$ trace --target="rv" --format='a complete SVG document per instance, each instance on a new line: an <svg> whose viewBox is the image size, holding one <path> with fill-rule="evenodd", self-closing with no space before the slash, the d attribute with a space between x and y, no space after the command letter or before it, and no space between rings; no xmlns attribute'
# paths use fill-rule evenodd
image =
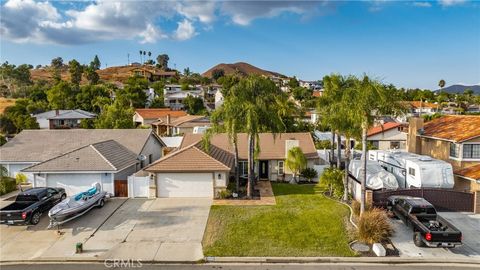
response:
<svg viewBox="0 0 480 270"><path fill-rule="evenodd" d="M407 152L399 151L370 150L368 153L368 159L372 161L377 161L384 169L393 174L397 178L400 188L421 188L425 187L434 188L453 188L454 182L453 169L450 163L423 155L419 155Z"/></svg>
<svg viewBox="0 0 480 270"><path fill-rule="evenodd" d="M379 163L372 161L367 161L367 168L366 166L367 175L365 183L365 186L373 190L385 189L394 190L398 189L399 187L396 177L391 173L385 170L381 167ZM352 160L349 165L349 174L354 177L358 181L361 177L361 160Z"/></svg>

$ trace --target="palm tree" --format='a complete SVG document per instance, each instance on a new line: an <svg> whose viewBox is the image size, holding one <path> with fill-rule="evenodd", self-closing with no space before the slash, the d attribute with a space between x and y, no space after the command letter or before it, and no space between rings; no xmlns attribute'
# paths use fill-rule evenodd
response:
<svg viewBox="0 0 480 270"><path fill-rule="evenodd" d="M438 84L438 85L441 89L444 88L445 84L446 84L445 80L441 79Z"/></svg>
<svg viewBox="0 0 480 270"><path fill-rule="evenodd" d="M139 51L141 59L140 57L140 63L143 63L142 54L143 56L143 51L141 50Z"/></svg>
<svg viewBox="0 0 480 270"><path fill-rule="evenodd" d="M285 161L285 165L293 174L293 182L297 182L297 176L301 171L301 170L305 169L307 164L307 160L305 156L300 147L293 147L288 151L286 160Z"/></svg>
<svg viewBox="0 0 480 270"><path fill-rule="evenodd" d="M361 124L362 134L362 147L361 186L361 206L360 211L362 214L365 210L365 190L367 154L367 132L369 128L379 116L386 115L397 115L406 110L405 109L401 102L399 93L392 87L387 87L378 81L370 79L368 76L364 75L361 80L355 80L355 85L347 90L345 94L350 96L352 102L350 105L352 109L349 116L353 120Z"/></svg>
<svg viewBox="0 0 480 270"><path fill-rule="evenodd" d="M152 52L151 54L150 50L148 53L149 61L151 58Z"/></svg>

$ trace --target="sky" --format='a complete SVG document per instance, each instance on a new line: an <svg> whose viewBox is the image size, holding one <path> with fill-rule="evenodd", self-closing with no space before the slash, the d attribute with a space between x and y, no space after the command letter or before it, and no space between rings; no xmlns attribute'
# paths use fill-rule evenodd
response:
<svg viewBox="0 0 480 270"><path fill-rule="evenodd" d="M121 65L140 60L139 50L151 51L153 57L165 53L170 56L170 67L180 70L189 67L191 71L201 73L219 63L247 62L261 68L306 80L316 80L332 73L360 75L366 74L399 87L437 89L439 80L444 79L447 84L480 84L480 2L456 0L426 1L184 1L177 0L159 1L108 0L86 1L60 1L2 0L0 12L0 61L16 64L48 65L53 57L61 56L65 63L74 58L87 65L97 53L103 67Z"/></svg>

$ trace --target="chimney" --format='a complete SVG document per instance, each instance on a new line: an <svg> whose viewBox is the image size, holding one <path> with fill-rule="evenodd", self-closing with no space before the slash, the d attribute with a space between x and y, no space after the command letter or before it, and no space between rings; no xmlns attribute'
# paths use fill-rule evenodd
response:
<svg viewBox="0 0 480 270"><path fill-rule="evenodd" d="M59 110L57 108L55 111L55 115L58 116L59 114Z"/></svg>
<svg viewBox="0 0 480 270"><path fill-rule="evenodd" d="M422 154L422 148L421 139L419 136L423 130L424 124L424 119L421 117L413 117L409 119L409 123L407 141L407 148L408 152L419 154Z"/></svg>
<svg viewBox="0 0 480 270"><path fill-rule="evenodd" d="M170 129L171 128L170 125L171 121L170 116L170 114L167 114L166 119L166 128L167 136L170 136L170 132L171 134Z"/></svg>

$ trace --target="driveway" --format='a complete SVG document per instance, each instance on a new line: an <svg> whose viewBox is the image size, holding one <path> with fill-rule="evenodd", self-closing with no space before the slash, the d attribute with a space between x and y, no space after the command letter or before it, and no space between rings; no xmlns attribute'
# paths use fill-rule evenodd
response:
<svg viewBox="0 0 480 270"><path fill-rule="evenodd" d="M440 212L439 215L445 218L460 230L463 234L463 245L452 249L440 248L416 247L413 243L413 233L409 227L408 229L401 220L395 219L391 220L394 226L395 232L391 240L394 245L399 251L401 257L442 257L471 258L480 259L480 214L475 215L471 213L449 212Z"/></svg>
<svg viewBox="0 0 480 270"><path fill-rule="evenodd" d="M112 199L107 202L103 208L95 208L83 216L68 223L62 226L60 235L55 229L48 230L49 219L46 214L42 215L40 223L34 226L14 226L0 225L0 261L17 260L27 260L43 258L49 258L73 256L75 252L75 244L78 242L83 242L88 239L93 232L120 206L127 200L125 199ZM11 203L11 201L1 201L1 206Z"/></svg>
<svg viewBox="0 0 480 270"><path fill-rule="evenodd" d="M146 261L197 261L203 258L202 247L201 243L206 225L212 200L205 198L159 198L155 199L130 199L115 212L84 245L87 254L101 258L110 259L138 259Z"/></svg>

